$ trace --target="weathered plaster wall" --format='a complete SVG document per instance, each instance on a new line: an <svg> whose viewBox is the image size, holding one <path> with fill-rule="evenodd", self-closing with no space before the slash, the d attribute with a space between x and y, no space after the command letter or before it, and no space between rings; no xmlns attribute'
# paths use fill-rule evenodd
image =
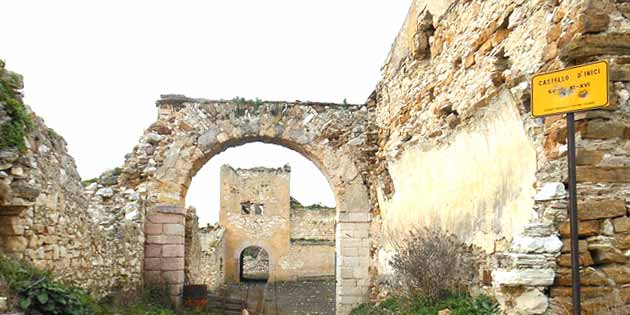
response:
<svg viewBox="0 0 630 315"><path fill-rule="evenodd" d="M481 247L490 254L494 251L495 242L504 239L512 239L514 232L519 233L534 215L532 211L536 165L536 155L531 142L527 137L515 102L509 93L499 97L493 107L456 133L448 144L442 146L422 145L408 149L388 165L396 193L390 198L380 201L384 232L392 237L423 226L440 226L444 229L459 236L466 241Z"/></svg>
<svg viewBox="0 0 630 315"><path fill-rule="evenodd" d="M578 182L583 224L582 240L585 271L583 300L587 314L628 313L627 284L628 253L624 252L626 231L624 223L628 216L627 181L625 160L628 155L628 59L630 52L629 5L624 1L531 1L509 0L483 1L420 1L415 1L383 69L383 78L368 102L370 117L368 143L377 147L370 165L372 198L379 197L372 231L385 231L385 237L376 240L379 250L374 252L375 273L388 271L381 262L387 261L387 241L428 222L437 222L469 241L481 246L487 254L482 262L481 285L497 296L507 314L562 314L571 309L566 246L561 251L560 235L566 245L566 148L564 123L560 116L533 120L530 115L529 80L534 73L604 58L611 64L611 110L578 114ZM403 216L411 218L411 224L402 221Z"/></svg>

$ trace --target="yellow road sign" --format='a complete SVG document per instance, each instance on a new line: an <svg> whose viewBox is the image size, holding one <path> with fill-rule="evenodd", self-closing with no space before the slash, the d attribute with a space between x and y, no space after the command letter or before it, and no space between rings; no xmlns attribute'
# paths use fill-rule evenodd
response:
<svg viewBox="0 0 630 315"><path fill-rule="evenodd" d="M532 79L532 114L537 117L556 114L587 110L608 106L608 64L605 60L599 62L591 63L552 72L537 74Z"/></svg>

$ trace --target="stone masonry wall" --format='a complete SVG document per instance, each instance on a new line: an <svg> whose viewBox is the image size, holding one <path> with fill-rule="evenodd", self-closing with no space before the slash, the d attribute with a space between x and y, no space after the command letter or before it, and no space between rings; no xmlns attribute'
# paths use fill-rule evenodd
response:
<svg viewBox="0 0 630 315"><path fill-rule="evenodd" d="M626 244L628 211L629 99L628 93L630 42L629 5L624 1L533 1L511 0L475 1L416 1L413 5L383 69L383 78L368 102L370 120L368 142L377 147L370 168L371 191L379 203L372 229L381 231L373 256L374 273L387 271L388 240L400 238L411 229L430 224L440 226L484 250L479 286L497 296L506 314L565 314L570 308L570 281L568 265L566 195L566 130L562 117L532 118L530 114L530 79L533 74L600 59L608 60L611 67L611 105L609 109L577 114L578 188L581 218L581 240L583 265L583 302L587 314L628 314L628 253Z"/></svg>
<svg viewBox="0 0 630 315"><path fill-rule="evenodd" d="M132 293L142 286L143 247L144 239L142 219L143 214L139 195L129 193L123 198L115 200L119 205L126 205L131 199L134 205L124 209L108 206L114 203L104 181L99 181L84 189L73 159L67 153L65 140L46 126L43 120L26 107L27 114L31 117L32 127L27 136L25 149L0 149L0 249L37 267L52 271L57 279L87 288L97 297ZM0 103L0 121L6 121L2 108L7 104ZM0 66L0 78L10 73ZM17 94L22 87L21 79L14 87ZM12 73L13 78L22 78ZM92 206L93 202L101 205Z"/></svg>
<svg viewBox="0 0 630 315"><path fill-rule="evenodd" d="M291 210L290 222L291 230L291 239L293 242L302 240L307 241L326 241L334 246L335 234L335 223L336 211L334 208L330 209L325 208L321 209L293 208Z"/></svg>
<svg viewBox="0 0 630 315"><path fill-rule="evenodd" d="M203 284L207 285L210 291L214 291L224 284L225 236L225 228L219 225L202 227L198 227L198 220L191 210L195 208L190 207L188 213L186 223L185 252L185 284Z"/></svg>
<svg viewBox="0 0 630 315"><path fill-rule="evenodd" d="M203 282L198 282L202 279L201 272L203 263L202 258L203 253L200 235L199 223L195 207L188 207L187 210L185 224L185 267L184 282L187 284L200 284Z"/></svg>

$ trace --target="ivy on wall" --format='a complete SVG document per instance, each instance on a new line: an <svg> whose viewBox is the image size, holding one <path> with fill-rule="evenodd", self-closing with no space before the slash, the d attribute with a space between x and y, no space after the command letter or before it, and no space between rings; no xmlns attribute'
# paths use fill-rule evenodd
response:
<svg viewBox="0 0 630 315"><path fill-rule="evenodd" d="M25 150L26 146L25 137L32 128L32 120L25 107L18 91L22 86L22 80L19 75L6 70L4 61L0 60L0 149L7 149L16 148L20 150Z"/></svg>

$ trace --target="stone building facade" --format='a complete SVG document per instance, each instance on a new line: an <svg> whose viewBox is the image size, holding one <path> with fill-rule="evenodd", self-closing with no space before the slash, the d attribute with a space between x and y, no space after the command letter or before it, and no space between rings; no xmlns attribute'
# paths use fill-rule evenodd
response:
<svg viewBox="0 0 630 315"><path fill-rule="evenodd" d="M189 210L186 234L186 283L207 284L212 291L224 283L237 283L252 264L252 261L245 262L242 255L245 250L252 247L264 250L268 259L268 282L329 278L335 276L335 209L318 206L305 207L298 204L294 206L291 200L289 188L291 171L288 165L278 169L268 168L236 169L224 164L220 171L221 187L220 223L215 226L204 227L194 230L197 223L196 216Z"/></svg>
<svg viewBox="0 0 630 315"><path fill-rule="evenodd" d="M6 149L0 150L0 210L2 249L55 272L59 277L91 288L100 295L146 285L167 284L176 303L185 279L186 192L193 176L212 157L227 148L254 141L272 142L294 149L313 161L327 177L336 196L336 245L337 314L348 314L353 307L379 295L379 278L388 273L389 242L403 237L409 230L431 224L452 232L482 251L479 287L498 298L506 314L564 314L571 309L567 243L566 182L566 129L562 117L530 118L530 81L532 74L604 58L610 65L610 107L577 114L578 181L584 310L589 314L627 314L630 307L629 217L630 165L630 4L621 0L505 0L437 1L415 0L382 70L382 78L365 105L269 102L263 104L205 100L169 95L158 101L158 120L147 129L120 169L109 172L88 186L82 186L72 158L67 155L64 143L36 117L24 151ZM2 74L17 92L22 86L3 67ZM6 104L0 103L0 123L7 123Z"/></svg>

